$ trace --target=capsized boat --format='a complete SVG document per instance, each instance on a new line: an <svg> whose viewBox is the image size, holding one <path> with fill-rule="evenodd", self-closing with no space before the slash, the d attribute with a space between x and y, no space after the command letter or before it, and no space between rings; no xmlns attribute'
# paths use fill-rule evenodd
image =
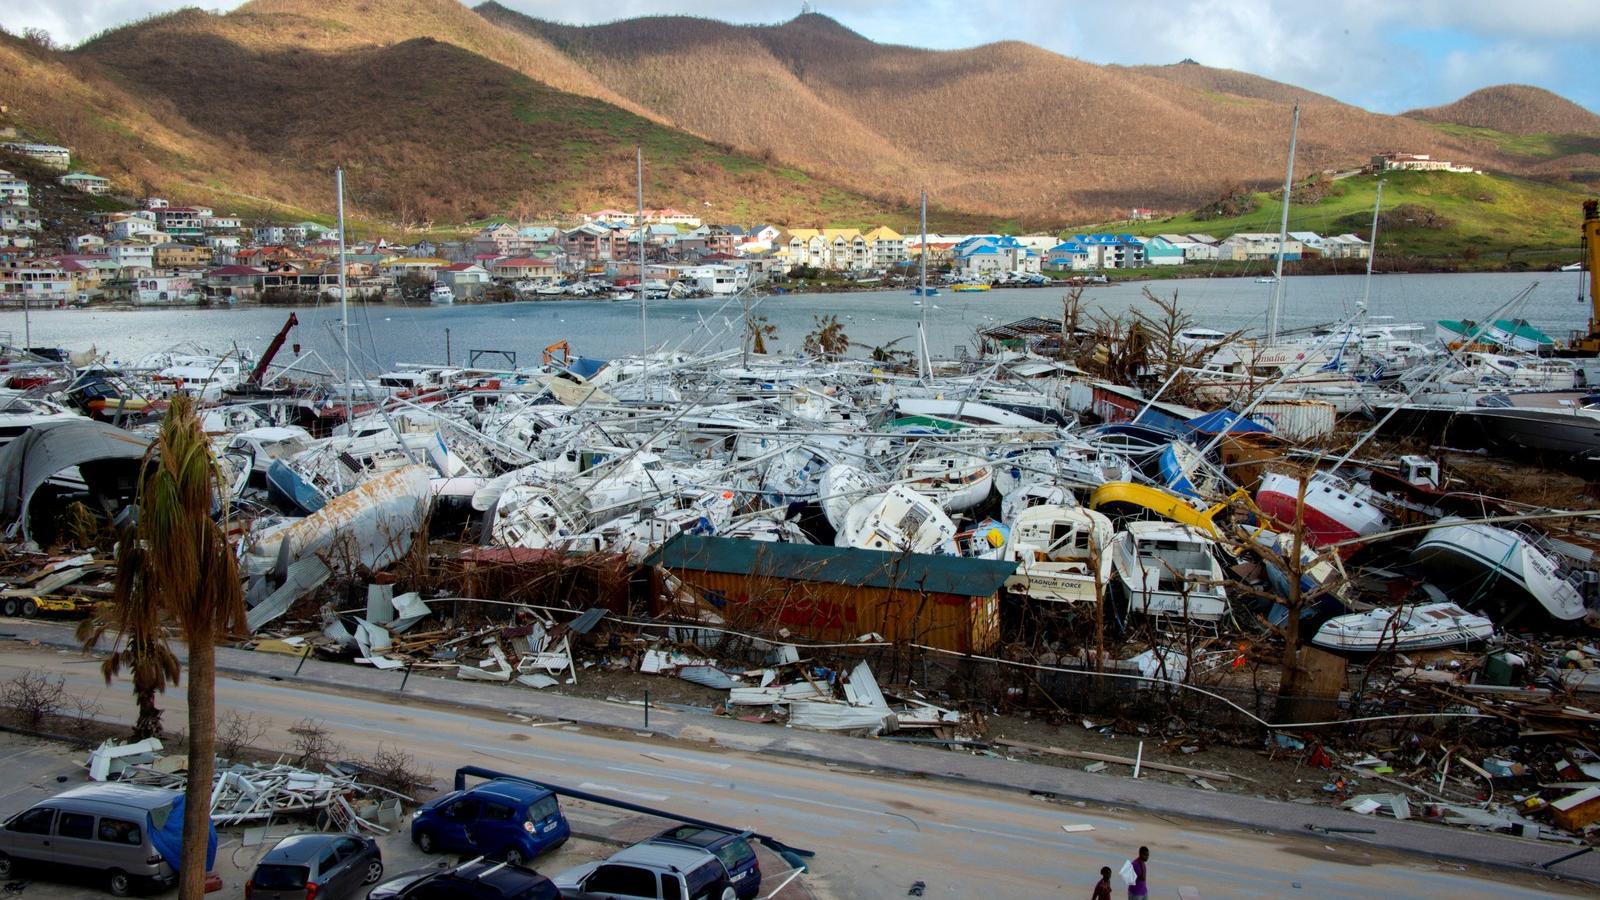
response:
<svg viewBox="0 0 1600 900"><path fill-rule="evenodd" d="M1495 345L1526 353L1550 352L1555 346L1555 340L1524 319L1497 319L1490 323L1479 323L1468 320L1438 320L1436 328L1436 336L1450 343L1469 345L1474 343Z"/></svg>
<svg viewBox="0 0 1600 900"><path fill-rule="evenodd" d="M1412 552L1412 557L1432 581L1451 593L1466 606L1498 610L1502 627L1531 613L1542 614L1558 622L1573 622L1583 619L1588 611L1574 575L1561 568L1543 538L1531 532L1519 531L1451 516L1441 519Z"/></svg>
<svg viewBox="0 0 1600 900"><path fill-rule="evenodd" d="M1280 472L1268 472L1262 476L1256 499L1257 507L1285 530L1292 530L1303 517L1306 543L1319 547L1372 535L1394 527L1398 524L1379 503L1371 489L1331 473L1317 472L1310 476L1305 487L1303 516L1299 514L1300 480ZM1356 546L1350 544L1344 555L1354 552Z"/></svg>
<svg viewBox="0 0 1600 900"><path fill-rule="evenodd" d="M834 463L823 472L818 482L818 503L830 525L837 532L844 527L846 514L854 503L866 495L879 489L881 483L858 467L845 463Z"/></svg>
<svg viewBox="0 0 1600 900"><path fill-rule="evenodd" d="M1331 552L1320 554L1307 544L1300 547L1299 594L1301 605L1301 618L1322 618L1349 612L1349 585L1338 555ZM1269 622L1280 625L1287 621L1289 610L1287 604L1292 601L1291 577L1286 564L1293 553L1293 539L1291 535L1261 529L1251 533L1250 540L1257 550L1267 582L1282 602L1272 603L1265 614Z"/></svg>
<svg viewBox="0 0 1600 900"><path fill-rule="evenodd" d="M958 556L955 540L957 529L949 517L935 502L903 485L895 485L885 492L861 499L850 507L835 542L837 546L889 551Z"/></svg>
<svg viewBox="0 0 1600 900"><path fill-rule="evenodd" d="M955 539L959 555L967 558L988 559L1001 559L1011 536L1011 528L990 517L976 523L969 529L957 533Z"/></svg>
<svg viewBox="0 0 1600 900"><path fill-rule="evenodd" d="M975 455L952 453L915 460L906 468L905 479L909 488L932 499L948 512L961 512L974 508L988 497L993 483L992 469L987 459Z"/></svg>
<svg viewBox="0 0 1600 900"><path fill-rule="evenodd" d="M1453 602L1435 602L1395 608L1381 608L1336 617L1327 621L1310 640L1312 644L1332 650L1366 653L1384 651L1407 652L1459 646L1493 640L1495 627L1489 618L1469 613Z"/></svg>
<svg viewBox="0 0 1600 900"><path fill-rule="evenodd" d="M1002 521L1014 526L1021 513L1030 508L1047 505L1073 508L1079 505L1075 496L1067 487L1052 483L1036 482L1024 486L1006 495L1001 502Z"/></svg>

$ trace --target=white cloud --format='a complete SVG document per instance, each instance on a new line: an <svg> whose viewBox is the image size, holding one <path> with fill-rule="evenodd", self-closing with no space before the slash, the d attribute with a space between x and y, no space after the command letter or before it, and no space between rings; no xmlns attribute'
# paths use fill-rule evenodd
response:
<svg viewBox="0 0 1600 900"><path fill-rule="evenodd" d="M9 31L20 34L26 28L43 28L58 42L73 46L98 33L153 14L167 12L197 3L178 0L8 0L0 14L0 23ZM240 5L244 0L197 0L208 8L232 9Z"/></svg>

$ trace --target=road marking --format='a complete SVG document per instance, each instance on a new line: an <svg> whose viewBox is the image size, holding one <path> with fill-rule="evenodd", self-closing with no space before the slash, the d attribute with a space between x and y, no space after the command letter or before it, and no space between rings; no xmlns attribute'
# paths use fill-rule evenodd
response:
<svg viewBox="0 0 1600 900"><path fill-rule="evenodd" d="M701 759L656 751L640 754L645 757L661 761L670 760L690 764L707 766L725 770L731 767L730 763Z"/></svg>
<svg viewBox="0 0 1600 900"><path fill-rule="evenodd" d="M1007 832L967 826L960 826L938 821L934 819L918 820L891 810L878 810L850 806L808 798L774 793L769 793L765 795L773 798L855 812L904 819L912 822L919 827L925 821L930 827L939 828L947 831L980 833L1016 841L1023 841L1046 847L1059 848L1063 845L1057 841L1047 841L1025 833Z"/></svg>
<svg viewBox="0 0 1600 900"><path fill-rule="evenodd" d="M661 778L690 784L703 785L707 783L703 780L660 772L624 766L607 766L607 770L627 773L652 778Z"/></svg>
<svg viewBox="0 0 1600 900"><path fill-rule="evenodd" d="M580 790L611 793L623 796L634 797L655 802L663 802L669 799L671 795L660 795L633 791L610 785L600 785L589 782L584 782L577 786Z"/></svg>

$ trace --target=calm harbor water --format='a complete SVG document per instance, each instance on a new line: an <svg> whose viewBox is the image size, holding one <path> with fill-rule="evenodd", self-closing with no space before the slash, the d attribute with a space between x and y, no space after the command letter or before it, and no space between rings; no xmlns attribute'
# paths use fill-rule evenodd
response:
<svg viewBox="0 0 1600 900"><path fill-rule="evenodd" d="M515 351L519 365L538 364L541 348L560 339L569 341L575 354L604 358L637 352L642 345L639 303L578 300L446 307L351 305L352 353L369 374L401 362L444 363L448 329L452 361L462 365L471 349ZM840 294L791 294L757 299L754 308L779 330L769 349L797 349L818 315L838 314L850 339L868 348L904 337L897 347L912 350L917 322L926 313L930 350L946 356L961 344L973 348L977 329L1032 315L1059 317L1064 288L1030 288L959 294L947 292L918 308L906 289ZM289 309L248 307L238 309L66 310L35 311L32 316L32 344L80 351L95 347L122 362L190 340L220 353L236 343L259 354L287 316ZM1383 275L1373 279L1370 314L1431 326L1439 318L1482 318L1527 287L1538 283L1519 315L1561 340L1588 321L1588 307L1578 301L1578 273ZM1144 306L1144 287L1166 297L1174 292L1198 325L1225 330L1262 330L1272 286L1243 278L1128 283L1087 288L1084 297L1088 313L1119 314ZM650 301L647 336L652 347L698 353L739 347L740 307L719 299ZM1288 278L1281 322L1284 328L1338 321L1353 314L1363 292L1361 275ZM292 339L342 370L337 348L340 314L337 304L296 309L300 324ZM0 313L0 330L22 341L24 322L20 310Z"/></svg>

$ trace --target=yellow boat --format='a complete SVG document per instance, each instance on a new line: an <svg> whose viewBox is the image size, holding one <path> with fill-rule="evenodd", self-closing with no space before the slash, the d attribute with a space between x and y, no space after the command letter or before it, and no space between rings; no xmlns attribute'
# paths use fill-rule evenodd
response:
<svg viewBox="0 0 1600 900"><path fill-rule="evenodd" d="M956 283L950 289L955 292L968 292L987 291L991 290L991 285L984 283Z"/></svg>
<svg viewBox="0 0 1600 900"><path fill-rule="evenodd" d="M1244 490L1216 505L1204 509L1198 508L1185 497L1159 488L1128 482L1109 482L1096 489L1089 499L1089 508L1115 516L1132 515L1148 512L1165 519L1194 527L1212 536L1221 537L1214 518L1231 504ZM1112 507L1110 512L1102 507Z"/></svg>

